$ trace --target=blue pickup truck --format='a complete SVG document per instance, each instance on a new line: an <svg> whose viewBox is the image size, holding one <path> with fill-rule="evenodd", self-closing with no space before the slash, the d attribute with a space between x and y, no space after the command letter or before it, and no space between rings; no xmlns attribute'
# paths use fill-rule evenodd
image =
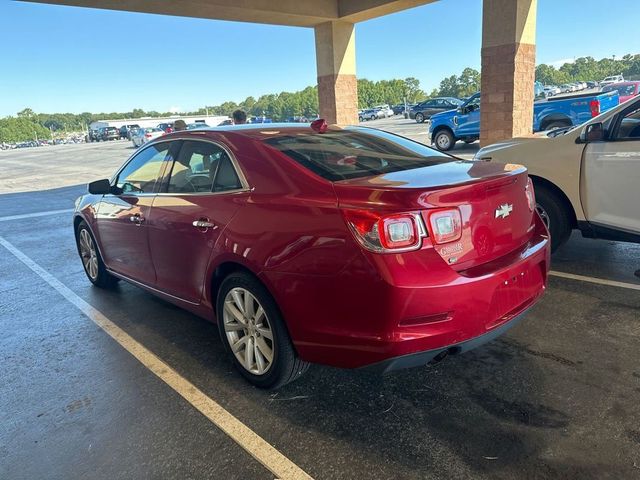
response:
<svg viewBox="0 0 640 480"><path fill-rule="evenodd" d="M617 92L594 93L565 96L551 97L534 102L533 131L541 131L581 124L619 104ZM457 141L463 141L470 144L480 137L480 93L476 93L455 110L451 110L433 115L430 121L428 133L432 142L439 150L446 151L452 149Z"/></svg>

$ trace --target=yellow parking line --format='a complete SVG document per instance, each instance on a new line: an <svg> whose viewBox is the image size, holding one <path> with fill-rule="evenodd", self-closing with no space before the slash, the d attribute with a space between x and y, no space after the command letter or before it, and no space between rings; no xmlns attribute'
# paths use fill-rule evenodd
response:
<svg viewBox="0 0 640 480"><path fill-rule="evenodd" d="M640 290L640 284L635 284L617 281L603 279L595 277L586 276L562 272L556 271L550 271L549 274L558 277L587 282L597 284L609 286L613 286L623 288L636 290Z"/></svg>
<svg viewBox="0 0 640 480"><path fill-rule="evenodd" d="M299 467L239 420L145 347L134 339L100 312L85 301L5 239L0 236L0 244L34 272L110 336L121 346L219 428L269 470L280 479L302 480L312 478Z"/></svg>

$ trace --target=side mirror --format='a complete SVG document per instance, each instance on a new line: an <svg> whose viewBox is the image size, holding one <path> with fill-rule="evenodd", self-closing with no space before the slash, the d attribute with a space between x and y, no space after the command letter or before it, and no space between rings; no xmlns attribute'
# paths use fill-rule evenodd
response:
<svg viewBox="0 0 640 480"><path fill-rule="evenodd" d="M604 129L602 123L598 122L586 126L582 131L580 135L580 143L586 143L595 142L604 140Z"/></svg>
<svg viewBox="0 0 640 480"><path fill-rule="evenodd" d="M111 185L109 179L103 179L92 182L88 184L88 192L91 194L102 195L111 193Z"/></svg>
<svg viewBox="0 0 640 480"><path fill-rule="evenodd" d="M456 111L460 114L465 114L466 112L466 111L465 107L461 106L456 109Z"/></svg>

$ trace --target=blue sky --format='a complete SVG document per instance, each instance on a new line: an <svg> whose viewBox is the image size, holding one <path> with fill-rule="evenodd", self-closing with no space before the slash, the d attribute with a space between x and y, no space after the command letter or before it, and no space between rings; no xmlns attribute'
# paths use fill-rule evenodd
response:
<svg viewBox="0 0 640 480"><path fill-rule="evenodd" d="M0 116L12 115L26 106L40 112L98 112L129 111L135 108L164 111L171 109L189 110L230 100L239 102L250 95L299 90L316 82L314 39L312 29L216 21L34 4L0 0L0 43L3 47L0 57ZM425 91L434 88L444 76L460 73L465 66L480 67L482 0L442 0L436 3L359 24L356 28L357 77L375 80L413 76L419 79ZM548 63L590 55L596 58L640 52L640 37L635 34L640 16L636 0L616 0L614 12L606 13L602 0L538 0L537 63Z"/></svg>

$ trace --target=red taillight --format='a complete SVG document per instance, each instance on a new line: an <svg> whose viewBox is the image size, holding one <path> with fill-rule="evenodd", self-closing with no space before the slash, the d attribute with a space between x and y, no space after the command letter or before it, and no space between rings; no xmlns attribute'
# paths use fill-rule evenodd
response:
<svg viewBox="0 0 640 480"><path fill-rule="evenodd" d="M598 116L600 113L600 101L597 99L595 99L590 101L590 106L591 116L594 117Z"/></svg>
<svg viewBox="0 0 640 480"><path fill-rule="evenodd" d="M343 210L346 222L358 242L367 250L378 253L392 253L402 251L416 250L420 248L422 243L422 237L426 235L419 213L383 214L376 213L368 210Z"/></svg>
<svg viewBox="0 0 640 480"><path fill-rule="evenodd" d="M381 244L386 249L393 249L409 247L416 244L419 237L415 217L411 215L396 215L380 219L383 233L380 237Z"/></svg>
<svg viewBox="0 0 640 480"><path fill-rule="evenodd" d="M151 138L152 136L152 134L148 133L146 133L145 136L147 138Z"/></svg>
<svg viewBox="0 0 640 480"><path fill-rule="evenodd" d="M525 188L525 192L527 197L528 205L530 211L534 211L535 207L536 204L535 199L534 187L531 179L529 177L528 180L527 184Z"/></svg>
<svg viewBox="0 0 640 480"><path fill-rule="evenodd" d="M457 240L462 236L462 223L460 211L456 208L454 209L438 210L427 212L428 220L430 227L430 231L435 242L439 244L445 243Z"/></svg>

